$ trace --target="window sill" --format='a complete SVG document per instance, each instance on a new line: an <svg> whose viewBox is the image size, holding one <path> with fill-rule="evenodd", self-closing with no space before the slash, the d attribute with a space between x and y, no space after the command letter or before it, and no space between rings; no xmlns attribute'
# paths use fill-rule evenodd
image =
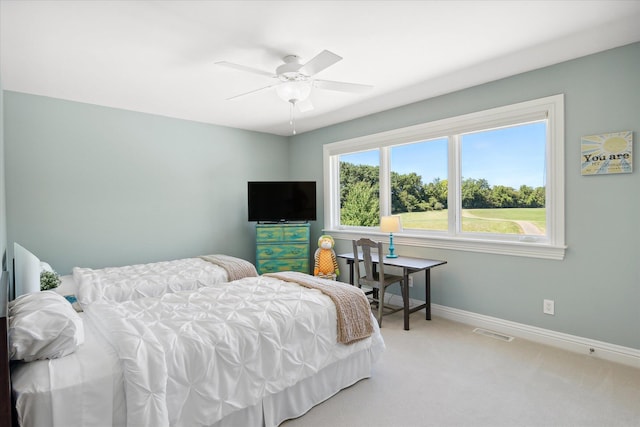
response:
<svg viewBox="0 0 640 427"><path fill-rule="evenodd" d="M495 241L480 239L459 238L447 236L420 236L403 233L404 234L394 234L394 246L403 246L423 247L452 250L487 253L501 255L515 256L556 260L563 260L566 252L566 246L555 246L545 243L506 241ZM388 243L388 234L378 232L363 228L362 230L352 229L342 229L338 230L328 229L323 230L323 233L331 234L334 239L345 240L351 240L363 237L367 237L373 240L381 240Z"/></svg>

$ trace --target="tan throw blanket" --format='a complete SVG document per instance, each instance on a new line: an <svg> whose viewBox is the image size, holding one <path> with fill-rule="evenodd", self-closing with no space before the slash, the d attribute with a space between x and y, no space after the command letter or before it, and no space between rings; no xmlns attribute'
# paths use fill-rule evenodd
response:
<svg viewBox="0 0 640 427"><path fill-rule="evenodd" d="M210 255L200 256L199 258L217 265L225 269L228 274L228 280L231 281L237 280L246 277L257 277L258 275L255 266L246 260L226 255L215 254L217 255Z"/></svg>
<svg viewBox="0 0 640 427"><path fill-rule="evenodd" d="M361 289L345 283L324 279L298 272L287 271L278 273L270 273L262 275L273 277L284 281L293 282L305 287L319 290L324 294L330 297L336 306L337 316L337 325L338 343L349 344L368 337L372 334L374 329L371 317L370 304Z"/></svg>

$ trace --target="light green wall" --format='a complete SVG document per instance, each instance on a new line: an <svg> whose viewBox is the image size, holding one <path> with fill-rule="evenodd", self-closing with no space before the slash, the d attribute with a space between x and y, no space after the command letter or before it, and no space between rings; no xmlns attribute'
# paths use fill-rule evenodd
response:
<svg viewBox="0 0 640 427"><path fill-rule="evenodd" d="M255 256L253 223L247 222L246 183L250 180L288 178L287 138L282 137L43 97L4 91L5 111L4 119L6 170L8 239L11 252L12 242L17 241L53 266L61 274L68 274L74 266L99 267L146 262L213 253L223 253L253 260Z"/></svg>
<svg viewBox="0 0 640 427"><path fill-rule="evenodd" d="M564 261L556 261L437 249L395 246L398 253L447 260L449 264L432 272L432 295L434 303L569 334L640 349L640 172L637 160L633 174L582 177L580 173L580 138L585 135L630 130L634 131L634 145L637 152L640 124L640 43L631 45L501 80L293 137L290 142L291 174L322 182L322 148L323 144L561 93L565 93L565 165L566 241L568 248ZM555 316L543 315L542 299L555 299ZM423 298L424 279L411 289L412 298ZM339 241L336 245L337 251L349 251L350 241ZM318 224L322 224L323 216L320 207Z"/></svg>

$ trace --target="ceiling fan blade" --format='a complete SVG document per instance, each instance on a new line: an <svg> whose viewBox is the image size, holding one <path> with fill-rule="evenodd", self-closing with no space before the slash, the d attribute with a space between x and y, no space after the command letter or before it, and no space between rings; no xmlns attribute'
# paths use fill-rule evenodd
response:
<svg viewBox="0 0 640 427"><path fill-rule="evenodd" d="M322 89L354 93L364 93L374 88L372 85L359 84L353 83L342 82L323 80L315 80L314 83L315 86Z"/></svg>
<svg viewBox="0 0 640 427"><path fill-rule="evenodd" d="M302 66L299 71L309 76L312 76L334 64L343 58L327 50L323 50L320 54L317 55L309 61Z"/></svg>
<svg viewBox="0 0 640 427"><path fill-rule="evenodd" d="M229 98L226 98L226 100L231 100L236 99L240 97L258 92L277 86L280 83L275 83L277 84L274 84L263 87L247 92L233 96Z"/></svg>
<svg viewBox="0 0 640 427"><path fill-rule="evenodd" d="M255 74L271 77L275 77L273 73L250 67L225 61L214 62L216 66L217 65L238 70Z"/></svg>
<svg viewBox="0 0 640 427"><path fill-rule="evenodd" d="M296 102L296 104L295 104L298 108L300 112L307 112L313 110L313 106L309 98L305 99L307 100Z"/></svg>

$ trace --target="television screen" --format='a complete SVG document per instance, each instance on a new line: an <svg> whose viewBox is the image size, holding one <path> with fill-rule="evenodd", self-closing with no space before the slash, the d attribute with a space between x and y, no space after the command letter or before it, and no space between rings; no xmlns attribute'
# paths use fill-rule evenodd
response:
<svg viewBox="0 0 640 427"><path fill-rule="evenodd" d="M316 182L310 181L257 181L248 183L248 221L267 222L310 221L316 221Z"/></svg>

